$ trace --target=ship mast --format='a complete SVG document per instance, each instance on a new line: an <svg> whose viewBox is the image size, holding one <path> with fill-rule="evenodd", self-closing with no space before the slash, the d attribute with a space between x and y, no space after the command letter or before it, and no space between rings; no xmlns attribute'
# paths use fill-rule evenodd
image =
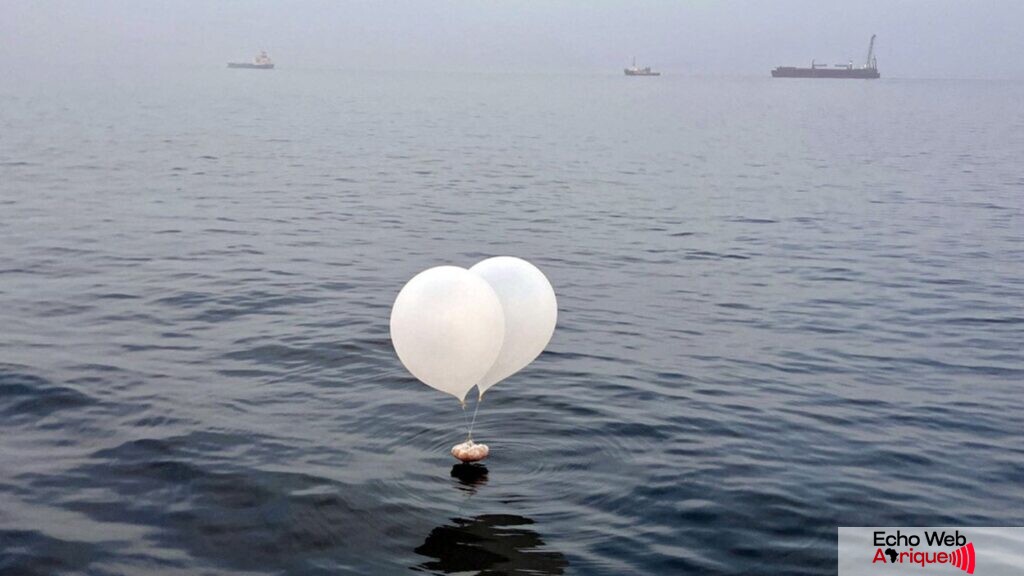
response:
<svg viewBox="0 0 1024 576"><path fill-rule="evenodd" d="M870 40L866 63L866 68L873 69L877 67L875 63L873 53L876 36L873 34Z"/></svg>

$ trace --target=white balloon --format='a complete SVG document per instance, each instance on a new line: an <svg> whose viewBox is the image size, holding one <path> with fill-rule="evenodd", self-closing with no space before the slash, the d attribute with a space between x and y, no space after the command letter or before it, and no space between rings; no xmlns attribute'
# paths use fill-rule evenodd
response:
<svg viewBox="0 0 1024 576"><path fill-rule="evenodd" d="M487 259L473 266L470 271L485 279L492 287L500 300L505 320L503 345L495 362L478 384L481 396L492 386L524 368L540 355L551 339L557 321L557 303L554 291L549 281L540 270L525 260L507 256Z"/></svg>
<svg viewBox="0 0 1024 576"><path fill-rule="evenodd" d="M426 270L413 278L403 287L394 303L390 320L391 339L398 356L409 372L425 384L463 401L467 392L480 381L494 363L502 347L505 323L500 301L489 283L466 269L452 266L441 266Z"/></svg>

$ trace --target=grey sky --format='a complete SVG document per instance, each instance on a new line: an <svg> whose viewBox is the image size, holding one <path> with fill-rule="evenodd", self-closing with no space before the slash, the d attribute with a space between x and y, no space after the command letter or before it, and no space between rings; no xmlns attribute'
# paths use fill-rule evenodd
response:
<svg viewBox="0 0 1024 576"><path fill-rule="evenodd" d="M639 61L669 72L684 74L766 74L775 64L807 64L813 58L831 63L863 60L869 35L879 34L878 59L884 77L1024 78L1024 0L642 0L626 1L506 0L316 0L291 2L259 0L204 1L90 0L0 0L0 66L9 70L77 68L135 69L141 67L222 66L228 60L249 59L260 46L268 49L280 67L360 69L617 72L635 54Z"/></svg>

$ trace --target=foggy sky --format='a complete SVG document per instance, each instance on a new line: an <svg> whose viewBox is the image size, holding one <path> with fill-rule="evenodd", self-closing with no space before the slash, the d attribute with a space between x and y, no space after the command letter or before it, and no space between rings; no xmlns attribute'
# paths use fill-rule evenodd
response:
<svg viewBox="0 0 1024 576"><path fill-rule="evenodd" d="M877 56L883 77L936 78L1024 78L1024 0L574 0L315 0L290 2L261 0L179 1L133 0L0 0L0 68L10 71L75 69L124 70L159 67L223 67L228 60L248 60L261 48L267 49L280 67L366 70L559 71L617 73L635 55L640 63L671 73L694 75L765 75L775 65L807 65L812 58L828 63L863 62L871 33L879 34Z"/></svg>

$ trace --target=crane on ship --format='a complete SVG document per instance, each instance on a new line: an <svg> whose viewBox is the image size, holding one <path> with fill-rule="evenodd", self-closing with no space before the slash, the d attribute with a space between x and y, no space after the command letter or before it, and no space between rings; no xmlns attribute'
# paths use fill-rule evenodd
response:
<svg viewBox="0 0 1024 576"><path fill-rule="evenodd" d="M872 69L877 69L877 62L874 56L874 48L876 37L877 36L873 34L870 40L869 45L866 62L865 68Z"/></svg>

